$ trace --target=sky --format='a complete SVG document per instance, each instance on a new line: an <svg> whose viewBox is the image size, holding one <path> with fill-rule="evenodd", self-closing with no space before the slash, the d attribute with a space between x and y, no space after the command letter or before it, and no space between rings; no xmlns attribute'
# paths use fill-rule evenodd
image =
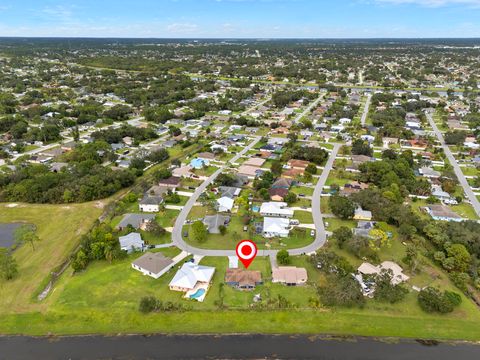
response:
<svg viewBox="0 0 480 360"><path fill-rule="evenodd" d="M213 38L399 38L480 37L480 0L67 0L0 0L0 36L77 37Z"/></svg>

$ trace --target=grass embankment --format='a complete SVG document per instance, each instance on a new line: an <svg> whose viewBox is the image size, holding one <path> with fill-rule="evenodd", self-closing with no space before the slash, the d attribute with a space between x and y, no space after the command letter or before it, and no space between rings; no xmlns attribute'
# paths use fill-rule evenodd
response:
<svg viewBox="0 0 480 360"><path fill-rule="evenodd" d="M14 208L6 204L0 204L0 223L23 222L33 224L37 227L37 233L40 239L35 245L35 251L29 244L25 244L17 249L13 254L18 264L19 275L14 280L7 282L0 281L0 313L22 311L36 309L40 306L32 302L31 298L39 289L42 284L46 285L45 281L51 272L61 265L78 245L80 236L88 231L96 219L101 215L104 202L99 201L81 204L57 205L18 204Z"/></svg>

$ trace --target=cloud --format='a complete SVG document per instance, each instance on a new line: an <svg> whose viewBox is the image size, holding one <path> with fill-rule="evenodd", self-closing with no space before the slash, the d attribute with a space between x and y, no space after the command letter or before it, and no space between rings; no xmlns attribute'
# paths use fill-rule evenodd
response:
<svg viewBox="0 0 480 360"><path fill-rule="evenodd" d="M175 35L179 35L198 34L199 30L199 26L197 24L191 23L171 23L166 26L166 29L169 34Z"/></svg>
<svg viewBox="0 0 480 360"><path fill-rule="evenodd" d="M480 0L374 0L378 3L383 4L396 4L394 5L410 4L428 7L439 7L455 5L463 5L476 8L480 8Z"/></svg>

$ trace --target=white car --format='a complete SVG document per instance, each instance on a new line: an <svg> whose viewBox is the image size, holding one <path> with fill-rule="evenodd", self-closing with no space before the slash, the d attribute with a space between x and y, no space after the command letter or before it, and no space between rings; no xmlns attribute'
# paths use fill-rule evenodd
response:
<svg viewBox="0 0 480 360"><path fill-rule="evenodd" d="M311 230L310 235L310 236L314 237L312 236L315 236L315 230Z"/></svg>

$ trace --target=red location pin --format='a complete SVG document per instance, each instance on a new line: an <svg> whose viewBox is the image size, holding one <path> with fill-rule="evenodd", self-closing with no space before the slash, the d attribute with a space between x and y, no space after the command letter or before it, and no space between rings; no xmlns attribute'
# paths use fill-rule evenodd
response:
<svg viewBox="0 0 480 360"><path fill-rule="evenodd" d="M243 264L245 268L248 268L256 256L257 254L257 247L255 243L249 240L243 240L238 243L238 244L236 248L236 252L237 256L239 259Z"/></svg>

